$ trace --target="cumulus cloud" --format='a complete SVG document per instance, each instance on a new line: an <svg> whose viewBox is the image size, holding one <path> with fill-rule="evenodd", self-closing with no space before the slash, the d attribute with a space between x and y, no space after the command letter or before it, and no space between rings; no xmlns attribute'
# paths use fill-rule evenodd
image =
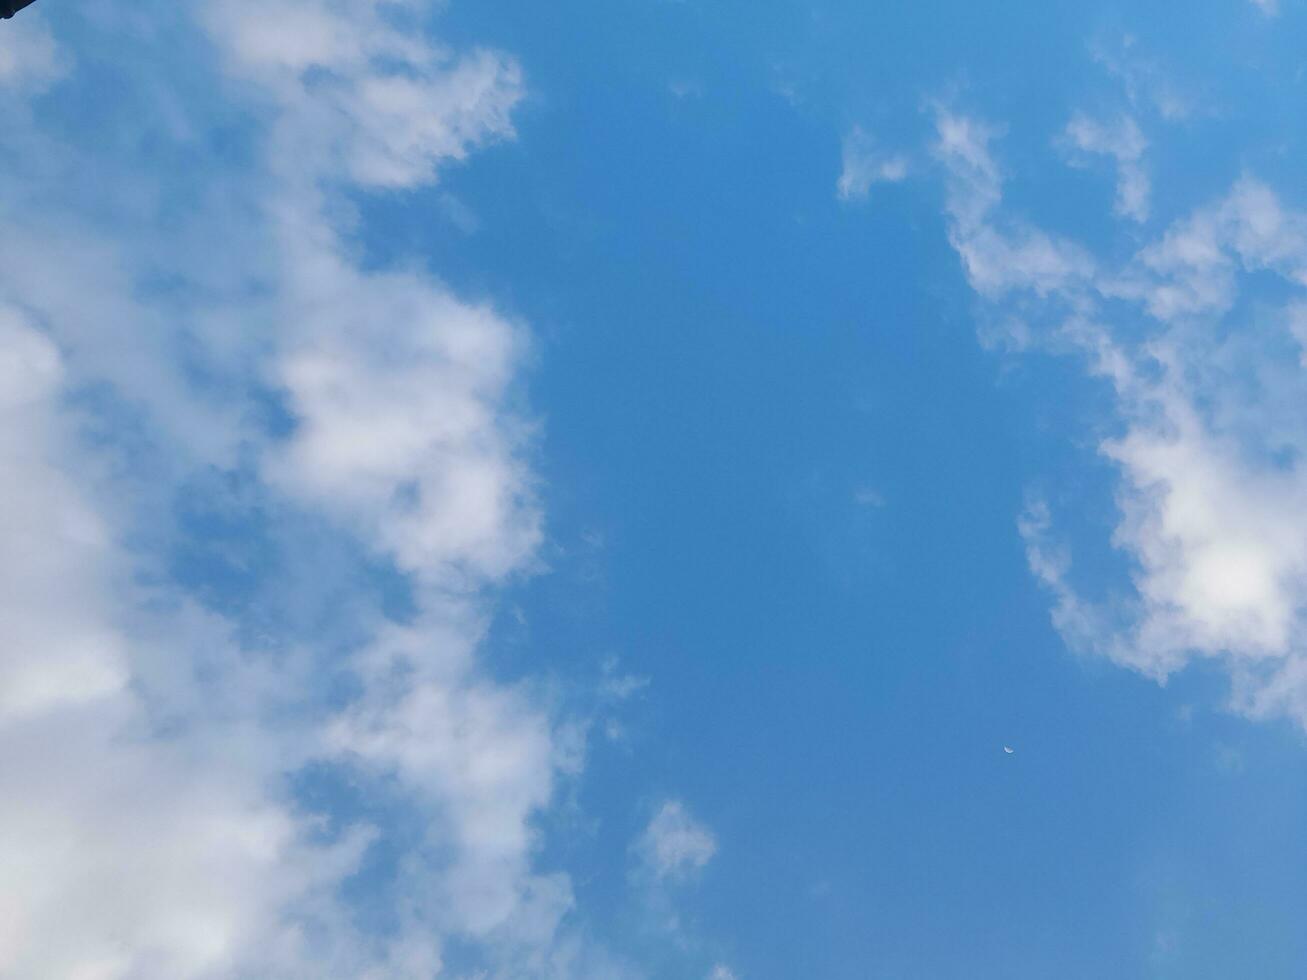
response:
<svg viewBox="0 0 1307 980"><path fill-rule="evenodd" d="M870 135L855 126L843 140L842 155L842 170L837 182L837 195L842 201L864 200L875 183L896 183L905 179L909 172L909 163L905 155L887 153L879 149Z"/></svg>
<svg viewBox="0 0 1307 980"><path fill-rule="evenodd" d="M1120 433L1102 442L1098 451L1117 470L1120 521L1112 540L1134 569L1128 589L1117 599L1089 601L1078 587L1070 549L1058 539L1048 504L1034 500L1019 523L1032 571L1051 591L1054 623L1072 645L1099 653L1161 680L1198 657L1217 659L1230 674L1234 705L1255 715L1289 714L1307 727L1307 469L1301 464L1307 436L1298 411L1307 389L1291 355L1302 356L1301 298L1293 298L1281 312L1251 320L1237 300L1257 275L1277 275L1291 294L1307 284L1307 215L1285 206L1269 187L1252 176L1241 177L1220 200L1199 206L1119 266L1093 260L1085 250L1028 227L1023 235L1064 260L1013 264L1012 229L1025 223L1003 212L1001 179L989 149L993 128L944 113L936 152L948 176L951 237L970 281L994 317L1010 317L1009 292L1024 290L1025 344L1075 352L1112 393ZM1081 148L1102 148L1122 161L1142 153L1142 144L1123 130L1074 123L1069 137Z"/></svg>
<svg viewBox="0 0 1307 980"><path fill-rule="evenodd" d="M0 969L9 976L205 976L236 969L251 947L263 949L269 969L311 959L298 934L322 892L351 868L367 835L364 829L330 844L315 845L302 821L269 793L278 767L291 761L283 744L268 743L258 758L241 751L243 719L230 718L201 738L156 739L147 698L164 693L132 669L148 640L135 632L120 579L132 568L109 522L69 469L78 442L61 400L68 379L59 350L14 308L0 308L0 451L7 474L0 541L0 679L0 740L8 761L0 777L7 804L0 813L0 865L6 869L0 904ZM215 741L230 735L224 750Z"/></svg>
<svg viewBox="0 0 1307 980"><path fill-rule="evenodd" d="M362 277L336 253L305 255L313 276L286 297L288 317L301 327L280 356L275 371L299 424L289 441L269 448L268 471L280 486L337 516L430 585L492 580L526 564L541 535L529 477L519 452L524 427L500 410L523 347L521 334L491 309L464 304L418 277L402 273Z"/></svg>
<svg viewBox="0 0 1307 980"><path fill-rule="evenodd" d="M0 974L147 980L234 977L428 978L442 971L452 937L488 976L625 977L632 971L570 926L576 905L567 874L538 868L539 817L583 759L573 727L531 683L503 684L484 671L479 653L495 587L532 567L542 531L528 463L531 425L513 408L526 328L410 269L363 269L349 237L356 221L338 190L417 187L494 140L509 138L523 82L512 58L494 51L451 51L411 28L423 4L219 0L196 7L201 21L159 16L149 50L199 73L216 56L222 75L195 78L168 99L168 125L156 124L157 91L122 86L111 124L152 128L152 141L101 140L50 125L63 105L86 97L83 82L55 46L0 65L23 83L0 106L0 140L8 149L40 142L42 167L19 167L0 189L7 219L0 231L0 457L8 475L0 495L0 748L5 753L0 820ZM255 539L260 511L285 515L399 573L413 608L394 620L372 596L351 597L351 635L338 639L288 620L274 632L233 604L211 606L170 564L196 533L175 516L207 481L246 485ZM160 166L192 153L215 118L233 147L227 167ZM328 605L310 574L298 586L258 580L293 603ZM131 29L105 22L94 42L131 59ZM325 812L298 788L304 780L328 780L343 805ZM370 914L385 927L367 926L345 882L362 871ZM315 553L291 539L282 564L312 565ZM48 101L39 117L22 101L43 86Z"/></svg>
<svg viewBox="0 0 1307 980"><path fill-rule="evenodd" d="M59 466L59 453L51 443L70 438L59 423L57 398L63 379L63 358L49 339L31 327L17 309L0 306L0 405L4 412L0 443L6 458L6 470L23 476L6 482L0 519L4 524L3 543L9 559L0 564L8 610L3 619L7 656L0 666L0 718L18 718L120 692L126 684L127 673L120 640L108 622L94 569L104 564L113 547L103 521Z"/></svg>

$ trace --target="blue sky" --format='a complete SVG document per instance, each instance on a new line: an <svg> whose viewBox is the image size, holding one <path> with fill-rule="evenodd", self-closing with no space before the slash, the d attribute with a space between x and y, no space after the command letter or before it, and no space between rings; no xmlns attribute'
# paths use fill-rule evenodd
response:
<svg viewBox="0 0 1307 980"><path fill-rule="evenodd" d="M1306 8L1298 0L1183 3L848 3L196 0L184 3L42 0L0 25L0 866L0 976L81 980L622 980L1296 978L1307 975L1307 462L1307 191L1303 185Z"/></svg>

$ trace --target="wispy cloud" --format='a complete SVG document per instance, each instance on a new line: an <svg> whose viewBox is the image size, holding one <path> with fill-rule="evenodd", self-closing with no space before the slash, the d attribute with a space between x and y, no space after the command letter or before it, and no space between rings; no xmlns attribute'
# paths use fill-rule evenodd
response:
<svg viewBox="0 0 1307 980"><path fill-rule="evenodd" d="M910 167L908 159L904 154L890 153L880 150L870 135L856 126L844 137L842 151L842 170L836 186L838 197L844 201L864 200L875 183L899 183L908 176Z"/></svg>
<svg viewBox="0 0 1307 980"><path fill-rule="evenodd" d="M1307 434L1295 408L1306 394L1299 372L1285 368L1283 350L1299 346L1296 298L1277 316L1228 331L1240 293L1257 273L1277 275L1292 292L1307 285L1307 216L1286 207L1269 187L1251 176L1242 177L1219 201L1200 206L1118 267L1004 212L1000 174L990 150L996 129L941 110L936 154L946 171L951 238L971 282L996 318L1037 319L1025 342L1078 353L1112 392L1122 435L1102 442L1099 453L1118 470L1121 519L1112 540L1134 563L1131 596L1123 601L1089 602L1077 591L1070 551L1053 536L1053 514L1037 500L1020 522L1032 570L1054 595L1054 622L1073 645L1098 651L1154 677L1164 678L1197 657L1220 657L1230 674L1235 705L1253 714L1290 714L1307 727L1307 546L1307 469L1300 465ZM1140 156L1143 144L1129 129L1073 121L1068 135L1081 148L1102 148L1122 162ZM1130 303L1133 313L1107 307L1107 300ZM1009 304L1016 291L1025 294L1020 310ZM1118 201L1118 216L1138 218Z"/></svg>
<svg viewBox="0 0 1307 980"><path fill-rule="evenodd" d="M1084 154L1106 155L1114 160L1117 170L1117 184L1114 210L1119 215L1143 222L1148 217L1151 182L1142 162L1147 143L1134 120L1127 115L1106 123L1078 113L1066 124L1065 137L1070 146Z"/></svg>
<svg viewBox="0 0 1307 980"><path fill-rule="evenodd" d="M663 803L652 818L637 845L637 850L645 867L656 877L662 879L683 879L694 874L707 865L717 851L717 840L708 828L693 817L682 801L670 800Z"/></svg>
<svg viewBox="0 0 1307 980"><path fill-rule="evenodd" d="M1030 291L1041 297L1076 293L1094 277L1094 261L1083 248L1061 237L1050 235L1025 221L1005 215L998 209L1002 199L1002 174L989 148L1002 131L981 121L960 115L942 106L936 109L936 138L931 151L946 173L950 240L962 260L972 287L993 300L1013 291Z"/></svg>
<svg viewBox="0 0 1307 980"><path fill-rule="evenodd" d="M1200 86L1177 78L1175 72L1139 50L1136 37L1127 35L1114 41L1095 43L1090 50L1096 61L1122 84L1127 98L1137 114L1155 113L1163 120L1173 122L1200 115Z"/></svg>

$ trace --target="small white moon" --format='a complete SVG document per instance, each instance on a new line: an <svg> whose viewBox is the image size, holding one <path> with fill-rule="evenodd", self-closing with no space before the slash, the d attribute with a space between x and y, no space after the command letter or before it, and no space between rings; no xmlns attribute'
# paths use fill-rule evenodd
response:
<svg viewBox="0 0 1307 980"><path fill-rule="evenodd" d="M1007 754L1014 754L1014 749L1010 747L1005 745L1002 750Z"/></svg>

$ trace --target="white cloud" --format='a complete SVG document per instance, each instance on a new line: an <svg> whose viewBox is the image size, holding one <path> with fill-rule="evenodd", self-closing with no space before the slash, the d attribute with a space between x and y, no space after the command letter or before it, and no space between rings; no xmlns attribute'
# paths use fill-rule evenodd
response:
<svg viewBox="0 0 1307 980"><path fill-rule="evenodd" d="M466 625L457 622L389 629L361 656L360 673L367 693L332 726L328 741L335 751L394 776L410 805L431 816L431 837L410 858L410 871L434 926L482 937L524 915L547 913L553 923L572 906L571 890L564 876L534 876L530 869L535 840L531 817L550 802L558 772L576 761L566 756L568 746L556 737L548 713L523 689L500 686L477 676L471 667Z"/></svg>
<svg viewBox="0 0 1307 980"><path fill-rule="evenodd" d="M1168 228L1160 240L1144 248L1126 271L1105 279L1100 288L1106 294L1142 301L1152 317L1167 322L1183 317L1224 314L1235 304L1240 271L1272 271L1297 284L1307 284L1307 222L1302 215L1284 211L1275 194L1259 180L1246 176L1237 181L1227 196L1215 205L1204 207Z"/></svg>
<svg viewBox="0 0 1307 980"><path fill-rule="evenodd" d="M574 902L567 876L534 874L534 817L551 801L557 777L578 764L572 745L526 689L502 687L479 674L474 650L484 628L476 592L531 564L541 525L522 451L528 427L505 407L524 344L523 333L490 309L466 304L423 276L401 271L362 273L347 256L322 210L312 181L345 177L369 185L398 186L429 180L438 162L461 159L471 146L512 132L506 112L520 96L516 69L502 56L481 52L458 60L392 30L368 11L357 33L339 28L348 11L334 4L315 11L315 42L308 47L240 29L243 16L261 25L267 13L241 4L229 39L236 69L266 83L278 101L276 158L296 159L322 116L344 115L351 123L334 134L320 175L277 164L281 199L277 227L286 273L272 315L286 324L270 373L286 394L297 427L287 440L266 446L263 469L275 487L332 517L411 576L422 617L413 626L384 629L354 662L363 694L330 728L327 745L338 758L389 774L409 808L430 822L430 835L409 855L403 881L413 929L475 937L505 948L549 946ZM343 85L310 85L312 71L329 67ZM398 57L406 70L387 67Z"/></svg>
<svg viewBox="0 0 1307 980"><path fill-rule="evenodd" d="M989 148L991 141L1001 135L1001 130L973 118L953 113L943 107L936 107L936 139L933 149L935 157L943 163L949 175L949 195L948 208L951 216L960 224L970 227L980 223L1001 200L1002 176Z"/></svg>
<svg viewBox="0 0 1307 980"><path fill-rule="evenodd" d="M637 845L637 850L646 868L660 879L681 879L692 875L707 865L717 851L717 841L711 831L692 816L681 801L670 800L663 803L651 820Z"/></svg>
<svg viewBox="0 0 1307 980"><path fill-rule="evenodd" d="M464 158L472 148L512 134L510 111L521 97L520 74L510 59L486 50L458 57L403 30L382 17L382 7L285 0L271 13L266 4L227 0L211 12L212 29L234 72L258 84L275 105L271 153L283 289L269 315L285 325L272 379L285 389L299 425L288 443L269 447L268 473L280 486L347 522L430 586L474 586L524 566L539 540L539 522L520 452L525 426L501 409L525 343L522 333L489 308L464 303L421 275L400 271L360 273L333 233L317 185L346 178L368 186L400 187L433 181L439 165ZM284 31L282 18L301 29Z"/></svg>
<svg viewBox="0 0 1307 980"><path fill-rule="evenodd" d="M872 185L878 183L896 183L905 179L909 172L909 163L904 155L886 153L878 149L873 139L860 128L854 127L843 140L842 155L842 171L837 183L837 196L844 201L866 199Z"/></svg>
<svg viewBox="0 0 1307 980"><path fill-rule="evenodd" d="M638 692L648 687L651 681L648 677L619 672L620 663L616 657L609 657L601 665L601 679L597 691L608 703L619 703L630 698Z"/></svg>
<svg viewBox="0 0 1307 980"><path fill-rule="evenodd" d="M1127 115L1108 123L1095 120L1083 114L1076 114L1067 125L1064 135L1072 147L1084 153L1105 155L1114 159L1117 169L1117 185L1114 209L1117 214L1142 222L1148 218L1151 183L1147 172L1141 164L1147 144L1135 121Z"/></svg>
<svg viewBox="0 0 1307 980"><path fill-rule="evenodd" d="M346 521L428 584L475 584L524 566L541 535L529 477L521 458L522 426L501 408L523 345L519 333L489 309L467 306L418 277L402 273L362 277L335 253L315 253L300 260L314 273L287 297L286 316L299 325L275 367L299 425L289 442L269 448L268 469L279 485Z"/></svg>
<svg viewBox="0 0 1307 980"><path fill-rule="evenodd" d="M320 892L349 871L365 838L358 834L335 845L312 845L300 820L268 793L278 765L288 762L284 747L270 743L259 761L242 757L238 724L204 738L155 739L146 697L162 693L132 669L143 640L129 631L135 614L124 606L126 589L114 585L131 567L108 524L68 470L77 442L60 400L66 379L59 351L12 309L0 309L0 454L7 477L0 509L0 650L0 740L7 762L0 774L0 858L5 884L0 896L0 973L16 977L196 977L237 969L255 948L269 968L304 953L296 933Z"/></svg>
<svg viewBox="0 0 1307 980"><path fill-rule="evenodd" d="M1134 560L1136 597L1127 626L1106 639L1109 654L1157 676L1165 676L1196 656L1225 656L1245 705L1263 711L1272 689L1301 672L1303 617L1307 599L1307 472L1297 463L1285 464L1259 442L1291 419L1279 418L1278 397L1303 393L1301 383L1292 378L1288 391L1247 393L1240 375L1251 366L1233 360L1233 351L1202 347L1177 337L1155 340L1144 374L1122 355L1113 383L1126 429L1121 437L1104 442L1100 451L1120 469L1122 522L1115 540ZM1306 699L1296 706L1284 705L1307 724ZM1307 439L1307 431L1284 432L1297 445ZM1272 390L1281 384L1267 377Z"/></svg>
<svg viewBox="0 0 1307 980"><path fill-rule="evenodd" d="M279 103L276 158L288 177L302 176L303 166L320 167L367 187L407 187L433 180L441 163L464 159L472 149L492 139L512 136L511 112L523 93L521 71L513 60L496 52L480 50L457 56L386 17L414 4L353 4L338 0L277 0L271 4L247 0L217 0L204 11L211 30L233 73L258 84L263 95Z"/></svg>
<svg viewBox="0 0 1307 980"><path fill-rule="evenodd" d="M1069 550L1055 538L1049 507L1036 500L1019 522L1032 571L1054 596L1053 621L1071 645L1096 651L1161 680L1198 657L1217 658L1229 672L1235 706L1254 715L1290 714L1307 728L1307 469L1302 462L1307 436L1300 412L1307 386L1286 351L1301 354L1301 298L1281 312L1250 320L1237 301L1255 275L1275 274L1293 291L1307 283L1307 216L1285 207L1267 185L1245 175L1225 197L1174 223L1120 268L1110 271L1089 258L1042 277L1026 269L997 280L983 271L1012 260L1013 246L1001 230L1015 222L1002 214L1001 191L987 146L993 131L978 123L942 118L939 156L948 172L953 241L973 286L1000 318L1011 316L1001 285L1026 284L1044 306L1021 308L1041 322L1040 332L1027 332L1028 343L1077 352L1112 391L1120 434L1102 442L1099 453L1117 469L1121 519L1112 540L1134 569L1126 598L1088 601L1078 588ZM1081 147L1112 146L1118 159L1130 158L1142 144L1081 125L1070 136ZM1104 298L1128 301L1135 313L1112 308L1110 320ZM1062 254L1088 255L1067 244Z"/></svg>
<svg viewBox="0 0 1307 980"><path fill-rule="evenodd" d="M108 624L94 569L104 564L113 547L102 520L58 466L58 451L52 443L68 441L57 418L56 402L63 379L62 359L51 341L30 327L16 309L0 307L0 444L6 472L15 475L6 481L0 503L0 536L6 553L0 571L7 612L2 618L6 656L0 664L0 720L23 717L116 694L125 687L128 677L120 639Z"/></svg>
<svg viewBox="0 0 1307 980"><path fill-rule="evenodd" d="M0 974L108 980L207 980L230 976L428 978L441 970L447 940L459 936L493 976L622 977L632 973L572 927L575 900L566 874L537 869L538 819L562 780L579 772L582 745L532 684L503 685L480 667L489 589L532 567L541 532L528 463L530 425L511 408L526 332L487 306L466 303L417 270L363 270L348 239L355 220L334 189L419 186L487 142L508 137L522 79L512 59L492 51L452 52L408 28L423 4L221 0L199 9L228 74L194 86L163 133L185 145L218 108L247 122L258 139L233 171L157 172L131 141L77 144L19 102L0 106L0 140L7 146L40 141L47 166L4 182L5 225L0 234L0 458L8 475L0 500L0 749L5 756L0 817ZM257 503L351 538L406 577L416 610L411 622L391 623L363 597L356 626L367 638L344 652L310 634L263 647L246 624L203 609L164 573L177 535L170 513L197 474L211 472L250 480ZM397 826L358 819L336 826L312 812L287 781L311 763L383 794ZM340 883L365 864L376 841L394 853L398 870L377 888L395 926L383 936L359 928ZM265 403L279 401L294 419L285 434L264 424ZM196 34L151 39L152 45L195 45L201 68L208 57ZM353 687L343 707L324 691L344 674ZM104 24L103 51L128 40ZM94 198L81 195L78 176L94 177Z"/></svg>
<svg viewBox="0 0 1307 980"><path fill-rule="evenodd" d="M1155 60L1140 53L1136 47L1137 39L1127 34L1114 44L1098 43L1091 48L1095 60L1122 83L1127 97L1136 110L1155 111L1163 120L1174 121L1186 119L1199 113L1200 98L1190 85L1182 85L1174 76L1173 72L1165 68Z"/></svg>
<svg viewBox="0 0 1307 980"><path fill-rule="evenodd" d="M946 170L948 192L946 208L950 219L949 238L962 260L971 286L991 300L1013 291L1031 291L1041 297L1057 293L1070 293L1084 286L1094 275L1094 262L1082 248L1066 240L1047 234L1023 221L1009 219L996 211L1002 197L1002 174L988 147L999 134L999 130L941 107L936 110L936 138L932 153Z"/></svg>
<svg viewBox="0 0 1307 980"><path fill-rule="evenodd" d="M1018 519L1017 526L1025 545L1028 566L1035 577L1053 596L1054 604L1051 613L1051 621L1063 638L1075 650L1094 650L1106 633L1099 621L1099 611L1091 607L1079 597L1070 583L1071 560L1067 549L1054 540L1051 534L1052 518L1046 502L1040 498L1030 501Z"/></svg>

